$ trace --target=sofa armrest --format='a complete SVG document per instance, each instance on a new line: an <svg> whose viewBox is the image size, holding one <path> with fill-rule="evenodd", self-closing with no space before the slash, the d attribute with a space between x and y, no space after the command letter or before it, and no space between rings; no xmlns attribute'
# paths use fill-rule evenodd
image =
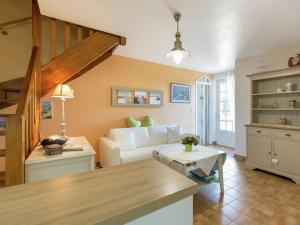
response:
<svg viewBox="0 0 300 225"><path fill-rule="evenodd" d="M120 165L120 146L108 138L106 137L101 137L99 143L100 165L101 164L102 167L107 167L116 165Z"/></svg>
<svg viewBox="0 0 300 225"><path fill-rule="evenodd" d="M183 137L193 137L197 139L200 144L200 135L191 133L185 133L184 132Z"/></svg>

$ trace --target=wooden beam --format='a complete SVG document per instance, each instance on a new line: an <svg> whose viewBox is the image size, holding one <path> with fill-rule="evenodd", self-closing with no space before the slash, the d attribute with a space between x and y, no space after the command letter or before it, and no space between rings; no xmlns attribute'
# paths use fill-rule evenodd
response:
<svg viewBox="0 0 300 225"><path fill-rule="evenodd" d="M25 122L23 116L10 116L7 121L7 127L10 127L7 131L6 138L6 149L9 149L9 151L6 151L6 168L5 181L7 186L15 185L24 183L24 174L25 152L25 147L24 143L25 139L24 140L25 134Z"/></svg>
<svg viewBox="0 0 300 225"><path fill-rule="evenodd" d="M50 18L50 58L52 59L56 57L57 43L57 20L53 18Z"/></svg>
<svg viewBox="0 0 300 225"><path fill-rule="evenodd" d="M64 49L66 50L70 48L71 44L71 30L70 32L71 28L70 23L66 22L64 22Z"/></svg>
<svg viewBox="0 0 300 225"><path fill-rule="evenodd" d="M119 36L112 35L100 32L97 32L92 35L86 39L78 43L76 46L72 47L66 51L60 56L53 60L42 68L42 96L46 95L50 91L59 84L64 83L75 77L82 74L82 71L86 71L94 67L97 63L101 62L101 59L110 57L106 55L111 55L114 48L119 45L120 40Z"/></svg>

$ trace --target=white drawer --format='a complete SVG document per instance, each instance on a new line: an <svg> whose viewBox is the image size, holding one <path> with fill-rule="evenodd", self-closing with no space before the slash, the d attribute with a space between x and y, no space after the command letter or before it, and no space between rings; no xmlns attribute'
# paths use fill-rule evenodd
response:
<svg viewBox="0 0 300 225"><path fill-rule="evenodd" d="M253 135L266 136L271 136L272 134L272 130L270 129L255 127L248 127L247 130L249 135Z"/></svg>
<svg viewBox="0 0 300 225"><path fill-rule="evenodd" d="M275 138L288 140L299 141L300 141L300 132L291 131L285 130L287 131L281 130L276 130L274 133Z"/></svg>

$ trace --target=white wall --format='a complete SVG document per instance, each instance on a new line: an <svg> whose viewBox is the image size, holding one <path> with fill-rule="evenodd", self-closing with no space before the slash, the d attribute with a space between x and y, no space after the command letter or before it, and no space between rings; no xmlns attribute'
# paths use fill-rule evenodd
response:
<svg viewBox="0 0 300 225"><path fill-rule="evenodd" d="M260 72L264 71L268 71L282 69L289 67L287 64L288 60L293 54L300 53L300 44L292 45L250 58L238 60L236 62L235 69L236 81L235 85L236 97L236 154L246 156L246 135L245 124L250 124L250 80L246 76L246 75Z"/></svg>

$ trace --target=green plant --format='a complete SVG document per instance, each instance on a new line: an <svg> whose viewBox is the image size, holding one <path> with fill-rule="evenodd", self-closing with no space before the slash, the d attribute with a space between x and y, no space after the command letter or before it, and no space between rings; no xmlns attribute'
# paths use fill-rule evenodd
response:
<svg viewBox="0 0 300 225"><path fill-rule="evenodd" d="M186 137L182 139L182 144L185 145L196 145L194 146L198 145L198 140L194 137Z"/></svg>

